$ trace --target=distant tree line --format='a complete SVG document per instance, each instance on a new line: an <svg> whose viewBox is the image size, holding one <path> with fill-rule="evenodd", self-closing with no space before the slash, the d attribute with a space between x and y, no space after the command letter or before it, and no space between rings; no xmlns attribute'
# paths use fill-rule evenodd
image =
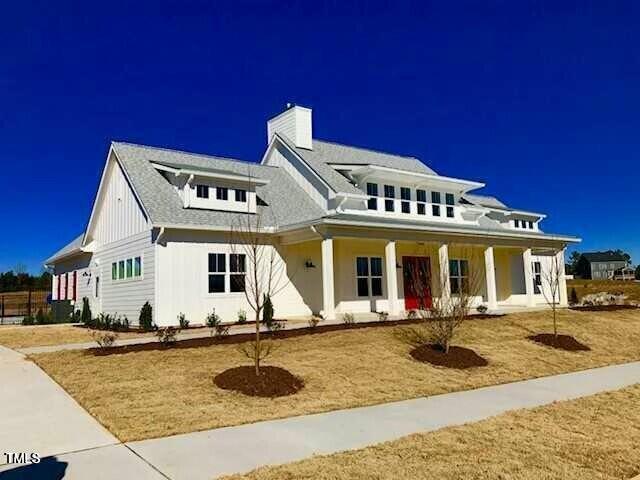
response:
<svg viewBox="0 0 640 480"><path fill-rule="evenodd" d="M0 293L33 290L51 290L52 278L51 274L46 271L39 275L32 275L26 272L24 267L18 265L14 270L10 270L6 272L0 273Z"/></svg>

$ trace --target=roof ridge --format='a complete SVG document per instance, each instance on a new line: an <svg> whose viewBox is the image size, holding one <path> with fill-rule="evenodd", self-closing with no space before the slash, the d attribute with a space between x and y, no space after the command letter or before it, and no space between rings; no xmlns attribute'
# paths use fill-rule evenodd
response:
<svg viewBox="0 0 640 480"><path fill-rule="evenodd" d="M375 153L393 156L399 157L401 158L415 160L422 163L417 157L409 155L398 154L380 150L373 149L373 148L349 145L342 143L331 141L313 138L312 140L317 142L331 144L339 146L361 150L370 152Z"/></svg>
<svg viewBox="0 0 640 480"><path fill-rule="evenodd" d="M117 145L125 145L168 152L177 153L197 157L203 157L218 160L247 164L261 167L280 168L270 165L263 165L258 162L228 157L207 154L192 152L164 147L160 147L129 142L117 141L113 141L110 143Z"/></svg>

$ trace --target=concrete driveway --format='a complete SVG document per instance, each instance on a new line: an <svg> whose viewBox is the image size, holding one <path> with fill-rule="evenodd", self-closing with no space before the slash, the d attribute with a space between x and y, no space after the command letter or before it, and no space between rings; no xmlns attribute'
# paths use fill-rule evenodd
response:
<svg viewBox="0 0 640 480"><path fill-rule="evenodd" d="M65 478L92 479L130 478L155 480L165 478L111 434L73 400L68 394L37 366L18 353L0 346L0 473L1 479L38 478L48 479ZM52 457L38 464L11 464L15 459L8 455L22 453L28 455L35 453L41 458Z"/></svg>

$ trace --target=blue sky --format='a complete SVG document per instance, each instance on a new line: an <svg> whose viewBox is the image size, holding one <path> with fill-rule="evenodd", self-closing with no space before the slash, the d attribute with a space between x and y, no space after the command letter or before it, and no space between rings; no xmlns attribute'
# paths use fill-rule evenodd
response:
<svg viewBox="0 0 640 480"><path fill-rule="evenodd" d="M640 4L632 2L328 2L108 2L23 2L4 4L0 46L0 179L2 231L0 238L0 271L21 263L38 272L43 259L80 233L86 224L110 140L123 140L257 161L265 148L266 120L290 101L314 108L314 137L419 157L441 174L484 181L489 192L514 207L548 213L543 225L546 231L577 235L584 239L581 250L624 248L640 261L640 216L635 198L640 176Z"/></svg>

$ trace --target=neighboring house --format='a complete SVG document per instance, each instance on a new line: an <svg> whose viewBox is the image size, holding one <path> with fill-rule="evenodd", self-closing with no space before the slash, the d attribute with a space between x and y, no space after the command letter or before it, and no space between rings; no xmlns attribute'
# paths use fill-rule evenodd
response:
<svg viewBox="0 0 640 480"><path fill-rule="evenodd" d="M581 255L576 267L576 272L581 278L599 280L608 280L613 279L617 272L621 277L624 269L629 269L624 271L625 277L629 275L629 279L633 279L634 274L633 269L628 268L628 259L622 254L611 251L603 252L588 252Z"/></svg>
<svg viewBox="0 0 640 480"><path fill-rule="evenodd" d="M156 325L176 324L180 311L194 324L201 323L213 309L226 321L235 321L239 310L251 311L239 286L247 272L247 262L237 256L229 242L231 225L244 215L261 215L268 234L277 238L276 258L286 265L287 286L272 298L277 318L291 318L320 314L330 320L341 314L386 311L396 317L417 306L417 294L408 272L417 267L427 280L425 290L429 296L454 295L468 280L469 270L482 272L482 286L475 301L497 311L502 307L531 307L545 302L541 281L555 259L564 266L564 247L580 240L570 236L544 233L539 226L545 215L509 207L495 198L470 193L484 187L482 183L439 175L415 157L390 154L319 140L312 137L312 110L294 105L267 122L267 147L259 164L225 158L117 142L112 142L86 231L45 262L54 270L53 299L90 300L93 312L118 313L136 324L141 306L147 301L152 305ZM560 303L567 303L563 268Z"/></svg>

